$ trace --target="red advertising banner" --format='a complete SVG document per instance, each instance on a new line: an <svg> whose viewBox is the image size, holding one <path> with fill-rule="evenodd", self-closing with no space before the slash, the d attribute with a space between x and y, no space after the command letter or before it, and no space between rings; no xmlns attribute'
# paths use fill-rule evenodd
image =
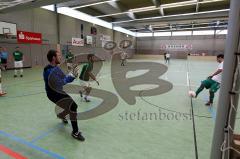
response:
<svg viewBox="0 0 240 159"><path fill-rule="evenodd" d="M18 43L31 43L38 44L42 44L42 34L40 33L29 32L21 31L17 31L17 39Z"/></svg>

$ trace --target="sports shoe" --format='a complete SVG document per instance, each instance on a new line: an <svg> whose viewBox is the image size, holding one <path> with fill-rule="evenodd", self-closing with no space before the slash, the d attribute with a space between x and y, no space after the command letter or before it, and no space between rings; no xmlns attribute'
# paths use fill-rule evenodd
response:
<svg viewBox="0 0 240 159"><path fill-rule="evenodd" d="M83 95L82 91L79 91L80 96L82 99Z"/></svg>
<svg viewBox="0 0 240 159"><path fill-rule="evenodd" d="M6 92L0 92L0 96L3 96L7 94Z"/></svg>
<svg viewBox="0 0 240 159"><path fill-rule="evenodd" d="M85 97L84 98L85 102L92 102L90 100Z"/></svg>
<svg viewBox="0 0 240 159"><path fill-rule="evenodd" d="M64 124L68 124L68 123L67 119L62 119L62 121Z"/></svg>
<svg viewBox="0 0 240 159"><path fill-rule="evenodd" d="M73 133L71 134L73 138L74 138L80 141L85 141L85 139L82 135L81 132L77 132L75 133L71 132Z"/></svg>
<svg viewBox="0 0 240 159"><path fill-rule="evenodd" d="M207 106L212 106L212 103L210 101L205 104Z"/></svg>
<svg viewBox="0 0 240 159"><path fill-rule="evenodd" d="M57 118L61 120L63 120L61 121L65 124L68 124L68 122L66 118L63 118L57 115Z"/></svg>
<svg viewBox="0 0 240 159"><path fill-rule="evenodd" d="M23 77L23 75L20 75L20 77Z"/></svg>

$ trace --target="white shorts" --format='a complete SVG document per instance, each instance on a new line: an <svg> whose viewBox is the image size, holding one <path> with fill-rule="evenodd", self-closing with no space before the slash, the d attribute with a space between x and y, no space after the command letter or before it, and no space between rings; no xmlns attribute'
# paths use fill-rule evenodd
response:
<svg viewBox="0 0 240 159"><path fill-rule="evenodd" d="M23 66L23 61L15 61L14 63L14 67L17 68L22 68Z"/></svg>
<svg viewBox="0 0 240 159"><path fill-rule="evenodd" d="M80 86L85 87L90 87L91 86L91 82L90 81L86 81L80 80Z"/></svg>

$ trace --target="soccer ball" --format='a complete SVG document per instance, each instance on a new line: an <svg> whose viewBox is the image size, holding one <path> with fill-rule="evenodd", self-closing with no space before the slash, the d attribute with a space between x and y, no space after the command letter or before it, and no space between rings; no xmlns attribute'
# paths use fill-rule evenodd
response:
<svg viewBox="0 0 240 159"><path fill-rule="evenodd" d="M192 98L196 97L196 93L193 91L189 91L188 93L190 97L194 97Z"/></svg>

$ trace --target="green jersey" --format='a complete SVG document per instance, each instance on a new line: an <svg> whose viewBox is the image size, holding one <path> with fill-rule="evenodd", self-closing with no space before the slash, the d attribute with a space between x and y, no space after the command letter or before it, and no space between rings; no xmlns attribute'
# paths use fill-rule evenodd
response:
<svg viewBox="0 0 240 159"><path fill-rule="evenodd" d="M79 78L84 81L89 81L90 78L89 73L90 72L93 70L93 63L88 62L88 63L83 66L81 73Z"/></svg>
<svg viewBox="0 0 240 159"><path fill-rule="evenodd" d="M72 63L74 58L74 55L70 52L69 51L66 55L66 58L68 63Z"/></svg>
<svg viewBox="0 0 240 159"><path fill-rule="evenodd" d="M17 61L22 61L23 59L23 53L19 51L14 51L13 54L14 60Z"/></svg>

